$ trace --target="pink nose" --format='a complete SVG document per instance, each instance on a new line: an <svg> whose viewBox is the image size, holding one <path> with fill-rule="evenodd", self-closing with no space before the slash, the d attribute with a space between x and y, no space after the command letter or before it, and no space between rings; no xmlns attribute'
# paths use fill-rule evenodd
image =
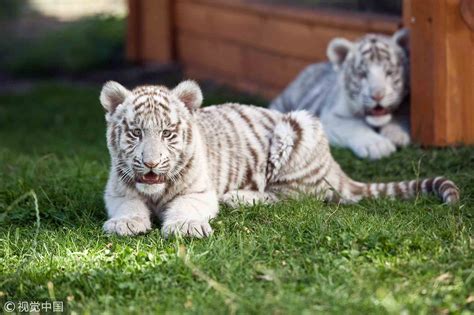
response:
<svg viewBox="0 0 474 315"><path fill-rule="evenodd" d="M158 164L158 162L151 161L153 162L144 162L144 165L149 168L151 169L155 168Z"/></svg>
<svg viewBox="0 0 474 315"><path fill-rule="evenodd" d="M375 92L371 94L371 97L374 101L379 102L384 98L384 92L380 91L376 92Z"/></svg>

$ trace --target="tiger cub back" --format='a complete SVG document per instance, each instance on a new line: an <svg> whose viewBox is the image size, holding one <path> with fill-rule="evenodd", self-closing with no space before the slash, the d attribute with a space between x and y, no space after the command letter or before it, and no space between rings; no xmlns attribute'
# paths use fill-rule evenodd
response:
<svg viewBox="0 0 474 315"><path fill-rule="evenodd" d="M458 200L458 192L453 182L440 177L423 180L418 180L387 183L361 183L353 180L345 174L330 153L329 144L318 119L303 110L285 114L254 106L235 104L224 104L201 109L198 113L198 120L206 139L206 153L209 159L210 173L219 196L232 194L239 195L238 190L258 192L263 195L267 194L268 200L274 200L278 196L302 193L317 195L328 201L356 202L365 197L392 197L409 198L421 193L433 192L439 195L443 201L450 203Z"/></svg>

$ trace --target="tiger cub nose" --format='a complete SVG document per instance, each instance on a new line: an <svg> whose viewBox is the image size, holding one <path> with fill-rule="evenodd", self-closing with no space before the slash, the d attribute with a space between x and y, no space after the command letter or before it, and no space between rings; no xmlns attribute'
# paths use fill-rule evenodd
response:
<svg viewBox="0 0 474 315"><path fill-rule="evenodd" d="M372 92L371 97L374 101L379 102L384 98L384 92L382 91L378 91L373 93Z"/></svg>
<svg viewBox="0 0 474 315"><path fill-rule="evenodd" d="M144 165L149 168L151 169L155 168L158 164L158 162L152 161L146 161L148 162L144 162Z"/></svg>

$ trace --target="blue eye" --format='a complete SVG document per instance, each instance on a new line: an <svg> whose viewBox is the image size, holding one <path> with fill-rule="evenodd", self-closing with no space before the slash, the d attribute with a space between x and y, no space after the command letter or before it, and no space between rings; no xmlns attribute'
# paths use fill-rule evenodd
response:
<svg viewBox="0 0 474 315"><path fill-rule="evenodd" d="M166 138L170 137L172 133L171 132L170 130L164 130L162 131L162 135L165 139Z"/></svg>

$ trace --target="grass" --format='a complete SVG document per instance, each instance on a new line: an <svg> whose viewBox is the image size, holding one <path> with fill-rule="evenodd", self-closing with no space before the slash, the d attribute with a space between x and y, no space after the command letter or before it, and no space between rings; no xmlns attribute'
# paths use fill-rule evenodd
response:
<svg viewBox="0 0 474 315"><path fill-rule="evenodd" d="M0 62L0 69L16 76L45 76L61 74L81 74L85 72L124 63L124 53L125 19L111 16L93 16L66 23L57 30L45 32L37 38L28 39L20 38L9 38L7 33L7 40L3 40L0 44L4 56Z"/></svg>
<svg viewBox="0 0 474 315"><path fill-rule="evenodd" d="M69 310L81 313L163 313L178 314L185 313L214 314L230 313L277 314L325 313L382 314L423 314L440 313L469 314L473 312L474 289L473 248L474 148L465 147L440 150L423 150L413 146L381 161L371 162L359 160L346 150L334 150L335 157L354 178L369 180L400 179L445 174L457 182L462 189L462 201L459 207L450 208L440 205L435 198L419 198L413 201L367 201L351 206L326 205L308 197L267 206L258 205L239 209L223 208L212 224L216 233L207 240L163 240L157 228L147 235L129 238L104 235L100 227L106 219L102 196L108 170L108 155L105 147L103 114L98 101L99 88L75 87L47 82L22 95L0 95L0 301L17 300L65 300ZM208 103L220 102L227 98L249 102L250 99L221 91L206 93Z"/></svg>

